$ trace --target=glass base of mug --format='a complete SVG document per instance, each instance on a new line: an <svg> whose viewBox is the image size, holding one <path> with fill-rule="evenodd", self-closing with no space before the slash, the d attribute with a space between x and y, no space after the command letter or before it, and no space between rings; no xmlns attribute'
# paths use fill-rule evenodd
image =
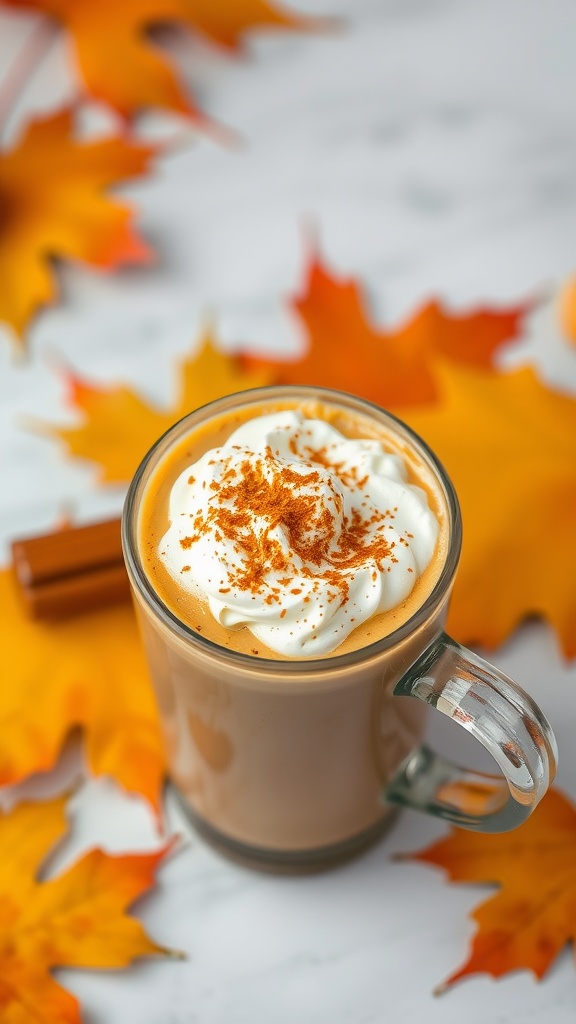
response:
<svg viewBox="0 0 576 1024"><path fill-rule="evenodd" d="M171 783L170 788L184 814L199 835L219 853L246 867L276 874L308 874L334 868L352 859L370 847L385 834L394 822L398 813L398 808L388 808L384 817L368 829L337 844L304 850L274 850L247 844L223 834L194 811L176 785Z"/></svg>

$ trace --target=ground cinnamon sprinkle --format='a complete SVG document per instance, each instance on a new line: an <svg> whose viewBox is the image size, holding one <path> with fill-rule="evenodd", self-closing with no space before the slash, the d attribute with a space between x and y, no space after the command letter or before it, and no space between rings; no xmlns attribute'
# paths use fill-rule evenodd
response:
<svg viewBox="0 0 576 1024"><path fill-rule="evenodd" d="M330 469L342 482L347 488L355 488L362 490L366 485L369 478L367 474L358 479L358 469L354 466L345 468L345 462L334 462L329 459L329 448L326 446L316 449L306 446L307 457L311 462L320 464L326 468Z"/></svg>
<svg viewBox="0 0 576 1024"><path fill-rule="evenodd" d="M335 513L342 515L342 497L328 480L331 493L327 500L333 506L334 512L318 497L327 480L317 471L300 472L277 461L269 446L258 461L246 459L237 464L228 459L220 478L209 485L218 498L206 515L196 514L193 522L194 534L179 540L185 550L197 540L213 531L219 540L224 538L232 543L241 564L229 572L228 582L236 589L257 594L267 591L265 599L268 604L280 603L280 589L268 587L266 580L269 571L286 574L277 581L287 587L296 575L313 581L313 591L317 592L320 580L329 586L328 599L346 603L350 586L344 574L372 558L382 569L381 560L392 557L392 545L385 540L384 531L389 512L376 512L366 521L356 509L350 517L343 516L343 529L336 538ZM364 487L368 477L357 478L355 472L329 462L325 448L310 453L314 461L328 467L344 481L344 475L357 487ZM289 550L276 533L279 526L288 534ZM294 555L302 562L302 566L293 564ZM303 590L295 587L290 593L297 595ZM302 493L302 487L308 488L308 493ZM224 595L229 587L220 590Z"/></svg>

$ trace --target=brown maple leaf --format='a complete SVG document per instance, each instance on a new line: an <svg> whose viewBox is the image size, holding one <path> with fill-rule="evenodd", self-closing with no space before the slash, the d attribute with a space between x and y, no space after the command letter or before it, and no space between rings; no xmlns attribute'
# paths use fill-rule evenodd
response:
<svg viewBox="0 0 576 1024"><path fill-rule="evenodd" d="M464 543L449 612L448 629L459 641L493 648L502 643L523 618L533 614L543 616L555 627L567 657L576 655L576 447L576 399L545 387L530 368L499 374L445 364L436 368L442 400L434 407L403 411L404 418L440 457L455 485L462 508Z"/></svg>
<svg viewBox="0 0 576 1024"><path fill-rule="evenodd" d="M150 28L171 23L187 26L229 49L237 49L244 33L255 28L314 29L324 26L323 20L284 12L262 0L124 0L120 3L114 0L16 0L2 0L10 6L41 11L68 29L72 40L75 62L86 91L93 97L108 105L125 118L130 118L145 108L158 107L170 110L207 125L206 120L173 70L169 61L149 36Z"/></svg>
<svg viewBox="0 0 576 1024"><path fill-rule="evenodd" d="M0 1006L0 1017L4 1024L81 1024L78 1000L54 981L50 972L54 967L118 968L126 966L139 957L155 955L177 955L149 940L139 921L124 912L136 899L153 886L157 867L171 845L153 854L110 856L97 848L86 854L63 874L45 881L37 881L37 875L42 864L66 831L65 800L59 799L44 803L20 805L9 814L0 815Z"/></svg>
<svg viewBox="0 0 576 1024"><path fill-rule="evenodd" d="M500 891L475 909L472 915L478 926L468 960L435 991L440 993L458 980L471 974L484 973L497 977L518 969L528 969L540 980L566 943L576 941L576 807L558 790L550 790L533 814L520 828L506 833L486 835L461 829L452 829L449 835L420 852L400 855L396 859L421 861L444 869L450 881L500 884Z"/></svg>
<svg viewBox="0 0 576 1024"><path fill-rule="evenodd" d="M491 367L495 353L501 346L517 337L530 306L526 303L498 311L484 308L462 314L449 313L436 301L428 302L401 327L390 331L375 328L367 319L359 286L353 279L338 279L329 274L317 255L311 254L304 289L290 304L302 323L306 339L304 351L297 360L280 362L247 356L244 363L248 368L268 369L281 383L318 385L354 393L386 408L395 409L434 402L439 396L434 374L434 361L443 358L460 364Z"/></svg>
<svg viewBox="0 0 576 1024"><path fill-rule="evenodd" d="M95 774L111 776L129 792L141 794L158 810L165 769L164 753L157 713L133 609L129 604L110 607L53 623L31 621L22 608L11 571L0 571L0 605L2 609L3 639L0 655L3 682L0 688L0 785L18 782L32 773L51 770L71 729L80 726L84 731L88 766Z"/></svg>
<svg viewBox="0 0 576 1024"><path fill-rule="evenodd" d="M74 141L72 111L65 111L30 123L22 138L11 151L0 154L0 280L0 320L9 325L20 340L30 319L41 305L54 301L57 288L52 260L57 257L80 260L102 269L113 268L123 263L149 261L152 252L136 235L132 226L133 214L129 207L112 201L105 193L107 186L145 173L154 150L117 137L91 142Z"/></svg>
<svg viewBox="0 0 576 1024"><path fill-rule="evenodd" d="M101 467L100 482L124 482L129 480L146 452L165 430L187 413L223 395L271 383L267 372L246 373L236 358L222 353L215 347L210 334L204 334L198 353L184 360L178 370L180 397L170 410L164 411L154 408L130 388L122 385L104 388L89 384L69 374L67 378L72 406L82 414L83 422L77 427L41 427L42 431L60 439L72 455L94 461Z"/></svg>

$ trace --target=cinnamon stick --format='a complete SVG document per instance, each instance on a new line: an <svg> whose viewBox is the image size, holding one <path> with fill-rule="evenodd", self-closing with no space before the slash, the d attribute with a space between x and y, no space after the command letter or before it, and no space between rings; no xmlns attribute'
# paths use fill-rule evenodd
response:
<svg viewBox="0 0 576 1024"><path fill-rule="evenodd" d="M59 619L109 605L128 599L130 594L128 579L123 561L119 518L86 526L69 528L40 536L15 540L12 544L13 567L20 591L29 614L36 619Z"/></svg>

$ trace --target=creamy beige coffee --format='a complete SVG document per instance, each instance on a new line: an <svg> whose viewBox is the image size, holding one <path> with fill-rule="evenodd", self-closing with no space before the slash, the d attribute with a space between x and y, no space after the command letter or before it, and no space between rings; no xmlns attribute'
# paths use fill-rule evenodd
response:
<svg viewBox="0 0 576 1024"><path fill-rule="evenodd" d="M357 398L319 389L273 388L221 399L176 425L148 455L132 486L125 513L125 551L145 645L165 733L171 774L195 823L210 838L234 853L275 863L323 863L357 849L379 833L392 812L382 799L385 786L422 737L426 709L420 702L393 697L394 685L440 632L445 617L451 575L436 589L450 546L450 518L441 475L430 456L403 426ZM170 524L170 496L176 480L207 453L226 444L233 433L259 417L293 410L337 429L345 438L377 441L389 454L402 460L408 484L421 489L437 525L437 536L428 562L400 604L367 619L326 655L286 656L262 642L245 626L230 629L221 623L201 595L181 586L161 552ZM191 528L176 534L177 550L191 565L195 542L187 540L202 528L194 513L186 512ZM350 560L356 557L355 543L369 536L361 530L337 548ZM298 543L309 547L315 540L302 518ZM279 597L296 588L288 575ZM306 513L314 527L314 502ZM265 608L267 590L258 596ZM394 506L379 511L395 515ZM220 614L224 600L213 605Z"/></svg>
<svg viewBox="0 0 576 1024"><path fill-rule="evenodd" d="M437 580L446 556L442 501L430 474L411 450L365 416L346 414L322 402L307 402L291 408L289 402L215 418L180 441L156 469L144 497L139 526L144 565L161 600L191 628L224 647L256 657L279 658L334 656L359 649L394 631L424 602ZM382 469L395 478L381 480L375 494L370 494L370 478ZM235 590L236 607L229 607L230 595ZM348 510L341 509L348 496Z"/></svg>

